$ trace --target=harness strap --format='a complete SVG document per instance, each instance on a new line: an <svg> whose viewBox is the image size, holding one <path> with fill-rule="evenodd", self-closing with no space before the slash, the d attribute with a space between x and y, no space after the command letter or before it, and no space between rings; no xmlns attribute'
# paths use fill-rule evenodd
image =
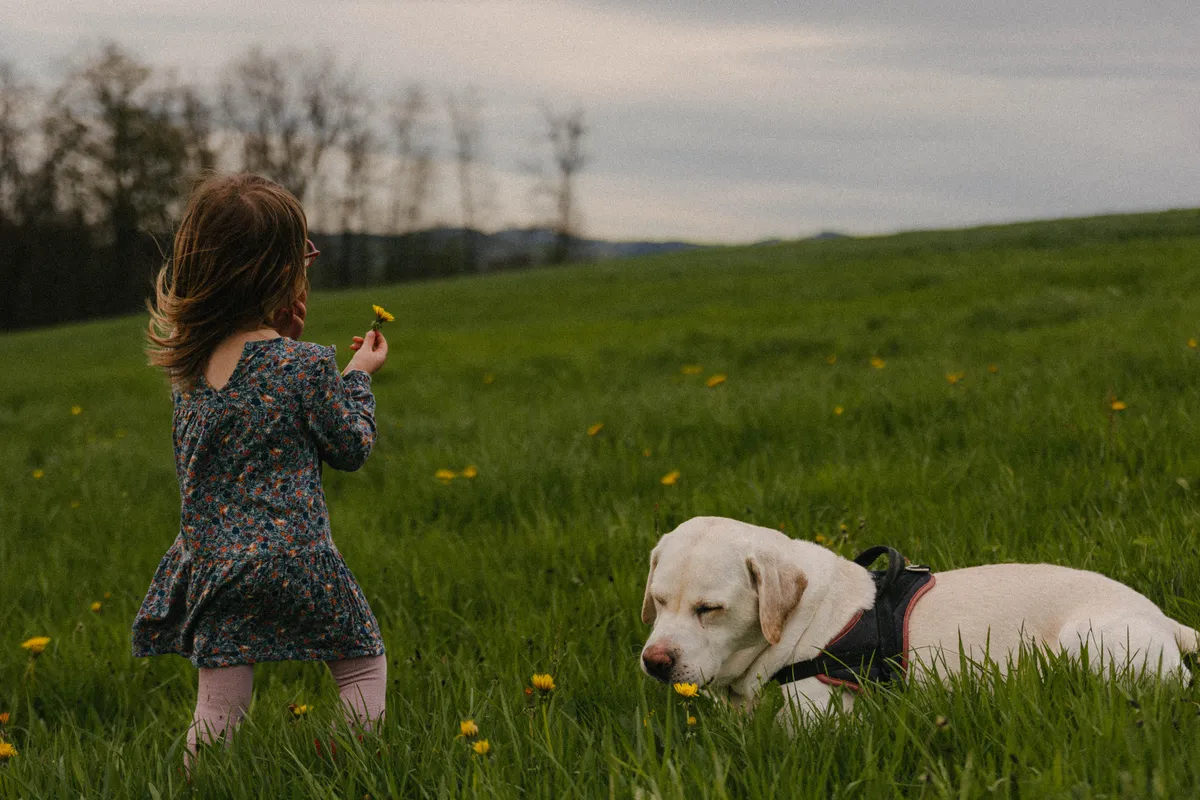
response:
<svg viewBox="0 0 1200 800"><path fill-rule="evenodd" d="M863 680L884 682L903 678L907 660L906 638L908 611L933 579L927 566L907 565L903 556L892 547L875 546L859 554L853 561L868 570L879 557L886 555L889 562L884 570L870 572L877 586L873 605L858 614L816 657L786 665L771 677L781 685L816 676L824 681L846 684L856 689Z"/></svg>

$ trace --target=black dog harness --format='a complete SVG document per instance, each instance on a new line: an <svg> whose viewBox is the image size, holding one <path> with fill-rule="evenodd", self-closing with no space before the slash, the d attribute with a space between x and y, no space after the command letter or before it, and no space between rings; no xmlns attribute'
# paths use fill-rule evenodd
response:
<svg viewBox="0 0 1200 800"><path fill-rule="evenodd" d="M886 555L889 561L885 570L871 572L877 589L874 605L856 615L847 625L816 657L787 665L774 674L772 679L783 684L814 677L825 683L861 690L863 682L892 682L904 677L908 663L908 617L917 601L934 585L935 579L928 566L907 564L903 556L893 548L878 545L861 553L853 561L867 569L881 556Z"/></svg>

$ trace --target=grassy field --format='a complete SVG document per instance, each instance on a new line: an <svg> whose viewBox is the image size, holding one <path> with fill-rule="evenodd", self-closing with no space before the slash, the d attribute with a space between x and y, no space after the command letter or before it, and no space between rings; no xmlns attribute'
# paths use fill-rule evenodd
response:
<svg viewBox="0 0 1200 800"><path fill-rule="evenodd" d="M163 380L143 364L140 317L0 336L0 712L11 715L0 733L19 753L0 768L0 797L778 797L1195 797L1200 792L1200 688L1103 684L1065 663L954 687L872 693L852 715L789 738L772 723L780 693L770 688L758 713L741 717L700 698L689 706L639 673L636 655L647 632L638 617L648 552L660 531L699 513L731 516L806 537L825 536L842 553L885 542L938 569L1001 561L1045 561L1101 571L1140 590L1188 625L1200 626L1200 423L1200 271L1200 211L741 249L314 296L307 339L344 346L369 320L373 301L393 310L392 359L375 381L381 437L367 466L356 474L324 473L335 538L381 621L389 654L389 718L380 735L360 743L341 733L338 763L321 758L312 745L337 715L337 692L322 666L290 663L258 666L254 705L230 752L205 756L190 787L180 777L182 740L195 699L195 670L181 658L131 659L128 629L159 559L177 533L178 497L171 456L169 399ZM475 719L492 752L478 757L456 733L461 719ZM557 688L546 700L524 694L532 673L553 673ZM53 639L31 670L20 642L41 634ZM471 466L478 475L442 483L434 473ZM309 716L291 721L291 702L312 705Z"/></svg>

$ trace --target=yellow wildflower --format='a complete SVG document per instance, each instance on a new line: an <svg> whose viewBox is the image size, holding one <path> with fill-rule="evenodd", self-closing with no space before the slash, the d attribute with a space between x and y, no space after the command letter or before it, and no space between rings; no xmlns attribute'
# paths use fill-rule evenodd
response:
<svg viewBox="0 0 1200 800"><path fill-rule="evenodd" d="M474 465L469 465L463 469L461 473L461 477L469 479L474 479L478 474L478 468Z"/></svg>
<svg viewBox="0 0 1200 800"><path fill-rule="evenodd" d="M464 720L460 722L460 736L469 738L473 738L479 734L479 729L477 724L472 720Z"/></svg>
<svg viewBox="0 0 1200 800"><path fill-rule="evenodd" d="M681 368L681 373L687 375L693 375L700 374L703 369L701 365L686 365Z"/></svg>
<svg viewBox="0 0 1200 800"><path fill-rule="evenodd" d="M111 599L111 592L105 592L102 597L106 600Z"/></svg>
<svg viewBox="0 0 1200 800"><path fill-rule="evenodd" d="M10 712L0 712L0 725L7 725L10 719Z"/></svg>
<svg viewBox="0 0 1200 800"><path fill-rule="evenodd" d="M604 427L604 423L598 422L593 424L587 428L587 432L588 436L593 437L597 435Z"/></svg>
<svg viewBox="0 0 1200 800"><path fill-rule="evenodd" d="M965 378L965 372L950 372L945 375L946 380L952 387Z"/></svg>
<svg viewBox="0 0 1200 800"><path fill-rule="evenodd" d="M371 305L375 315L375 319L369 328L375 331L379 331L382 324L387 323L394 322L395 317L379 305Z"/></svg>
<svg viewBox="0 0 1200 800"><path fill-rule="evenodd" d="M493 383L495 379L494 375L490 373L486 373L483 377L483 382L485 385L489 385Z"/></svg>
<svg viewBox="0 0 1200 800"><path fill-rule="evenodd" d="M948 729L950 724L948 720L945 716L939 715L935 718L934 724L936 729L940 731Z"/></svg>
<svg viewBox="0 0 1200 800"><path fill-rule="evenodd" d="M434 477L444 483L448 483L456 477L456 473L454 471L443 468L437 470Z"/></svg>
<svg viewBox="0 0 1200 800"><path fill-rule="evenodd" d="M476 755L485 756L490 752L490 745L488 739L482 739L472 743L472 749Z"/></svg>
<svg viewBox="0 0 1200 800"><path fill-rule="evenodd" d="M844 521L839 524L839 529L840 533L845 534L848 532L848 526Z"/></svg>
<svg viewBox="0 0 1200 800"><path fill-rule="evenodd" d="M77 405L73 405L71 409L71 414L77 416L81 414L83 410L81 406Z"/></svg>
<svg viewBox="0 0 1200 800"><path fill-rule="evenodd" d="M1121 411L1127 409L1127 404L1122 401L1118 400L1113 400L1111 403L1111 409L1114 411Z"/></svg>
<svg viewBox="0 0 1200 800"><path fill-rule="evenodd" d="M310 706L306 704L302 705L292 703L288 705L288 710L290 711L294 718L299 718L306 715L310 711Z"/></svg>
<svg viewBox="0 0 1200 800"><path fill-rule="evenodd" d="M817 534L814 539L815 543L820 544L825 544L827 540L823 534Z"/></svg>
<svg viewBox="0 0 1200 800"><path fill-rule="evenodd" d="M90 611L94 613L99 613L102 608L102 604L98 601L93 601L90 606Z"/></svg>
<svg viewBox="0 0 1200 800"><path fill-rule="evenodd" d="M1187 346L1191 349L1195 349L1200 345L1195 338L1189 338L1187 342Z"/></svg>
<svg viewBox="0 0 1200 800"><path fill-rule="evenodd" d="M681 476L680 470L673 470L660 478L660 484L668 486L672 486L676 484Z"/></svg>
<svg viewBox="0 0 1200 800"><path fill-rule="evenodd" d="M652 452L650 448L645 448L642 452L643 457L648 458L652 457Z"/></svg>
<svg viewBox="0 0 1200 800"><path fill-rule="evenodd" d="M834 407L833 412L836 416L840 416L844 413L844 409L842 405L838 405Z"/></svg>
<svg viewBox="0 0 1200 800"><path fill-rule="evenodd" d="M696 697L699 691L699 686L695 683L674 683L673 686L675 692L685 698L692 698Z"/></svg>
<svg viewBox="0 0 1200 800"><path fill-rule="evenodd" d="M829 354L826 358L826 363L832 366L836 364L838 359L836 354Z"/></svg>
<svg viewBox="0 0 1200 800"><path fill-rule="evenodd" d="M697 724L697 717L690 715L687 718L687 722L688 726L693 726Z"/></svg>
<svg viewBox="0 0 1200 800"><path fill-rule="evenodd" d="M45 475L44 469L39 468L32 470L32 477L36 480L41 480Z"/></svg>
<svg viewBox="0 0 1200 800"><path fill-rule="evenodd" d="M29 652L33 656L37 656L41 654L51 640L51 637L43 636L31 638L22 643L21 647Z"/></svg>
<svg viewBox="0 0 1200 800"><path fill-rule="evenodd" d="M885 368L886 364L885 360L877 356L873 356L870 360L870 364L873 368L877 369L881 369Z"/></svg>
<svg viewBox="0 0 1200 800"><path fill-rule="evenodd" d="M989 373L993 374L997 374L999 371L999 365L992 363L994 364L989 364L987 368Z"/></svg>
<svg viewBox="0 0 1200 800"><path fill-rule="evenodd" d="M18 753L14 745L7 742L0 742L0 762L6 761L16 756Z"/></svg>
<svg viewBox="0 0 1200 800"><path fill-rule="evenodd" d="M727 378L726 374L714 374L707 379L706 384L707 388L714 388L726 382Z"/></svg>
<svg viewBox="0 0 1200 800"><path fill-rule="evenodd" d="M534 674L531 679L533 687L543 692L550 692L556 689L552 675L548 674Z"/></svg>

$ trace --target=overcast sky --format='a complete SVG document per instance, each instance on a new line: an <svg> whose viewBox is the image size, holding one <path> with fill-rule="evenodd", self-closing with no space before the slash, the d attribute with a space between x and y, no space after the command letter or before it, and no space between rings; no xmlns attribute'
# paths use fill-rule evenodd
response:
<svg viewBox="0 0 1200 800"><path fill-rule="evenodd" d="M747 241L771 237L793 238L827 230L861 233L1200 205L1200 3L1196 0L1079 0L770 2L766 0L580 0L505 2L297 0L89 0L5 0L0 5L0 58L12 61L26 76L50 84L61 76L63 59L81 46L112 38L153 65L177 67L186 78L212 82L226 63L253 45L328 49L383 95L415 82L438 95L475 84L486 105L486 149L499 191L491 227L532 222L527 178L521 168L536 151L540 104L586 109L590 160L579 186L586 234L599 237ZM439 214L454 221L450 192L441 191Z"/></svg>

